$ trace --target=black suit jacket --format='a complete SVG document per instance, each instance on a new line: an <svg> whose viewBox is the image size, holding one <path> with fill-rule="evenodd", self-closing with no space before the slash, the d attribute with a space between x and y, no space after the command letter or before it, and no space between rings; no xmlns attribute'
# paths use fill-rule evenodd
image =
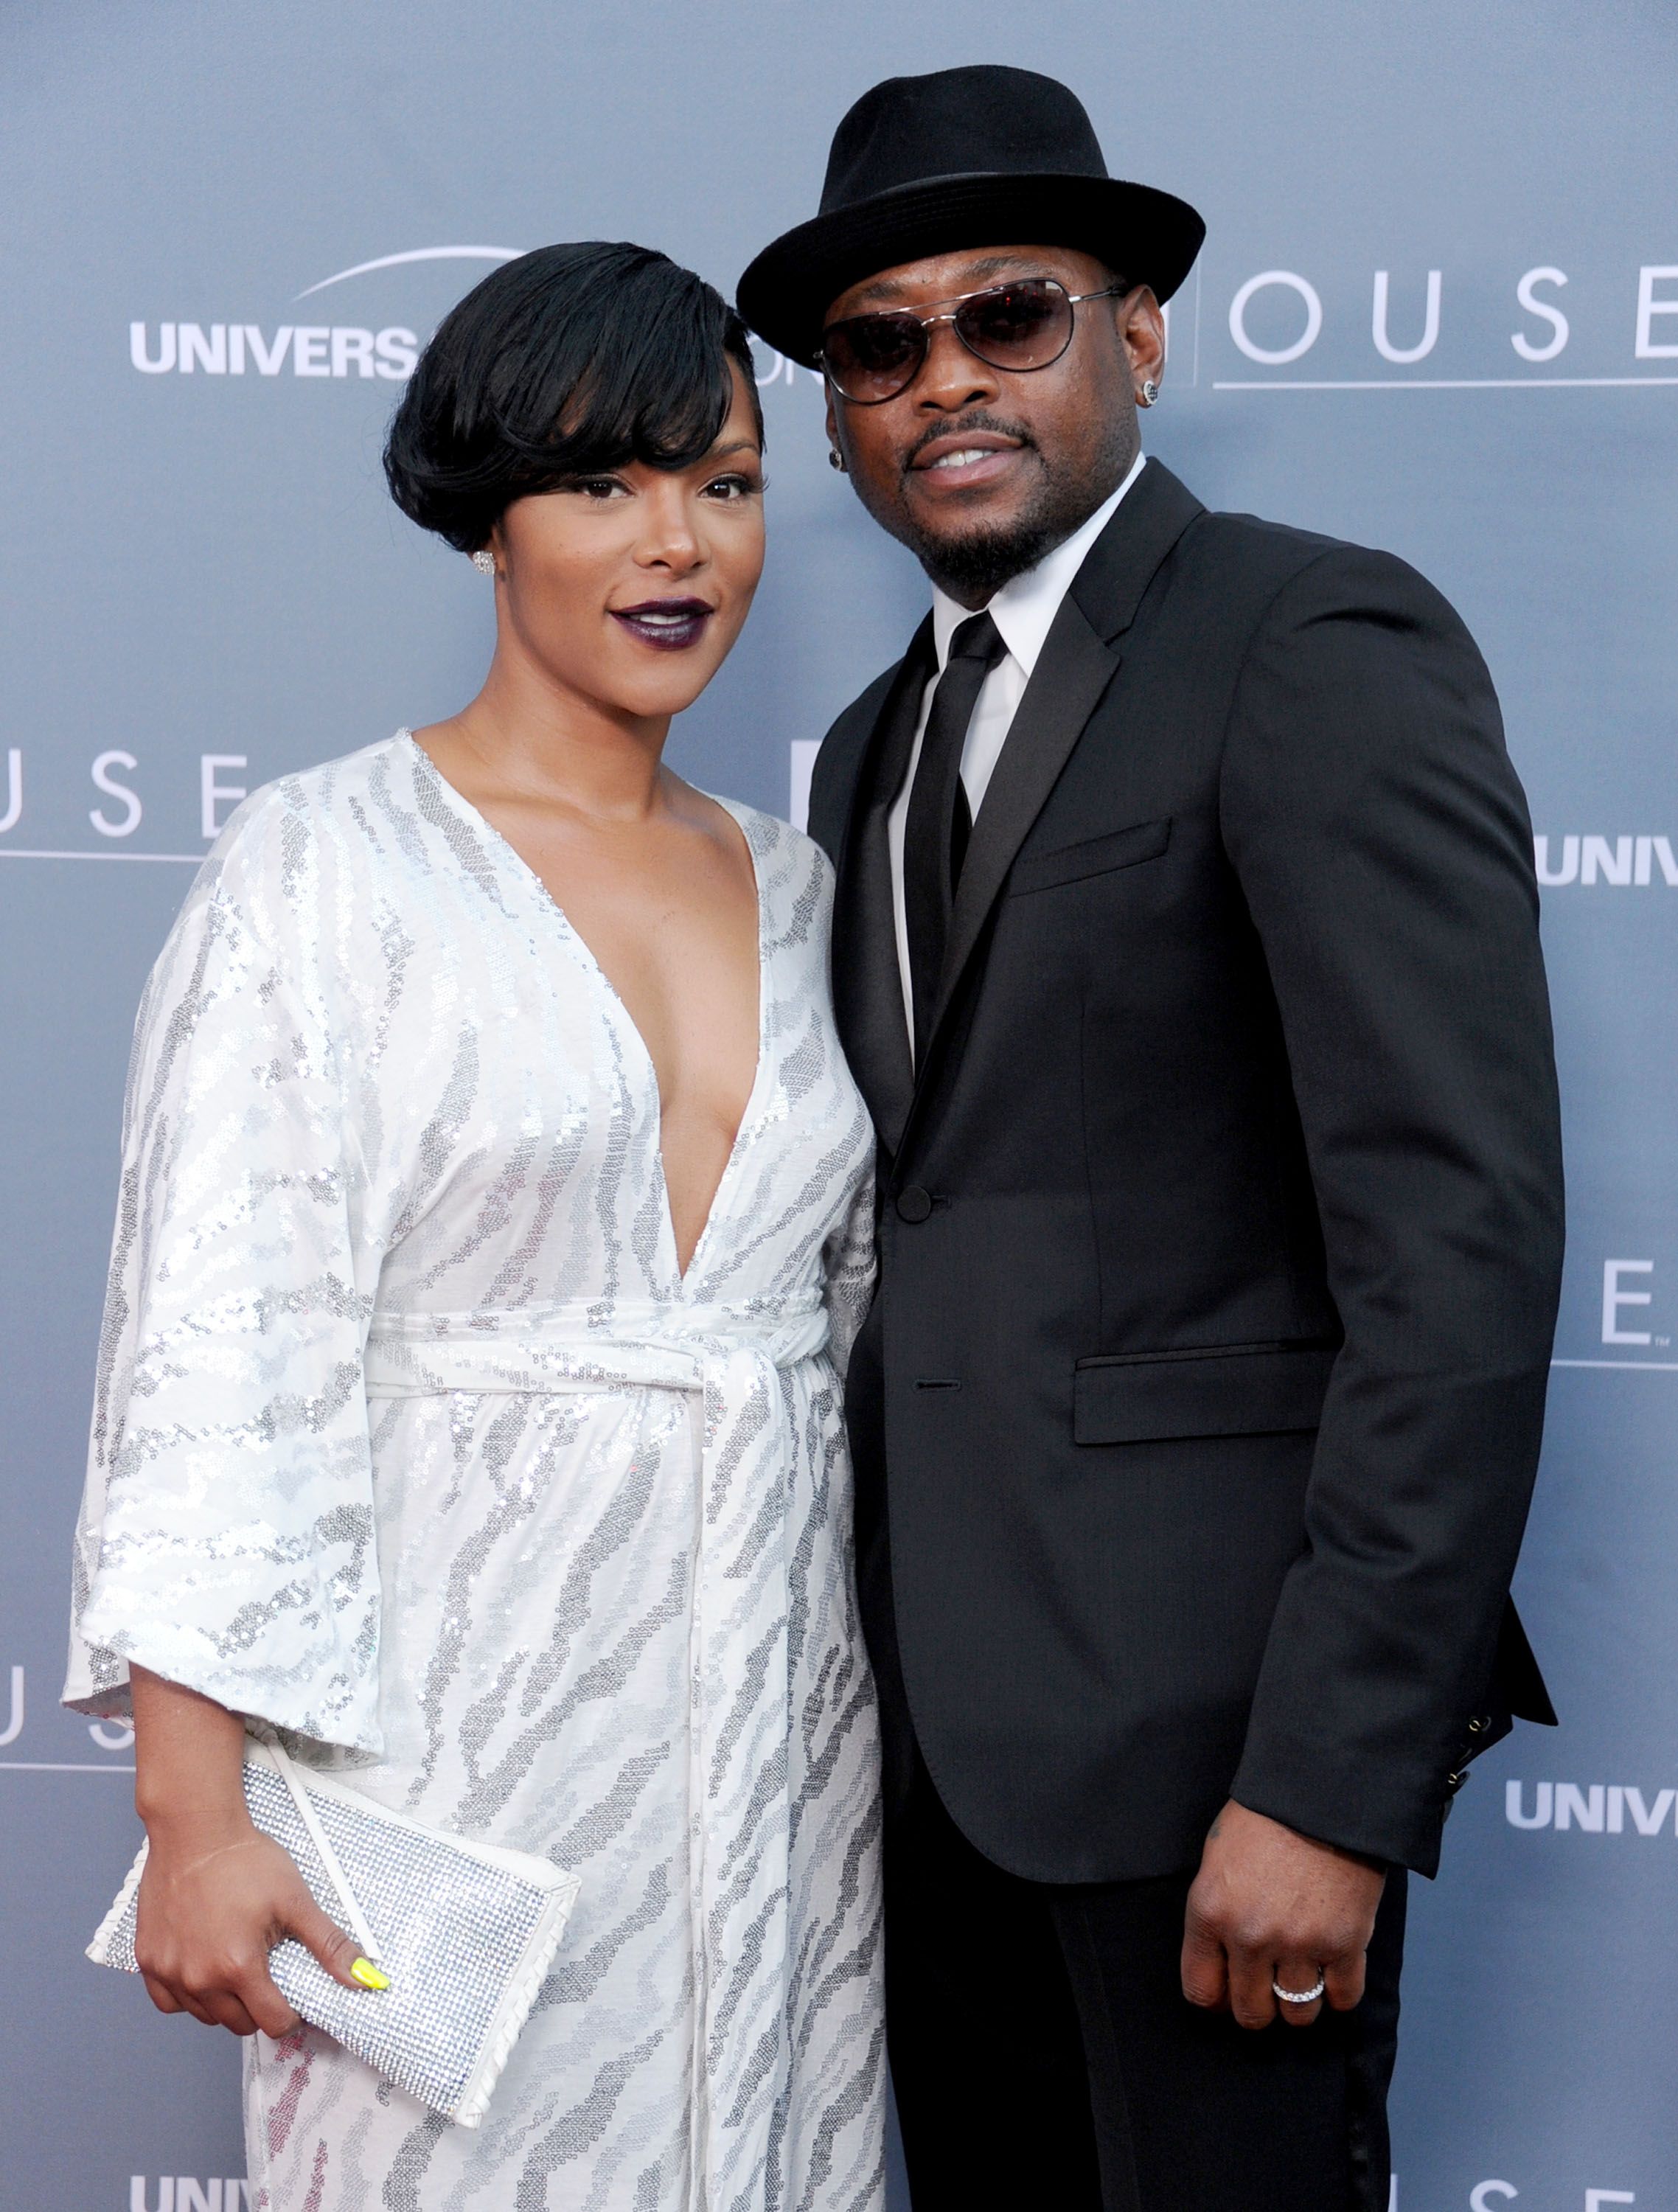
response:
<svg viewBox="0 0 1678 2212"><path fill-rule="evenodd" d="M927 634L834 724L813 776L810 827L837 866L834 981L842 1036L880 1132L880 1286L851 1368L860 1588L887 1719L889 1786L917 1742L952 1817L1001 1866L1051 1882L1140 1877L1189 1865L1225 1796L1341 1846L1431 1873L1450 1794L1469 1756L1522 1714L1553 1718L1508 1598L1539 1448L1563 1241L1557 1102L1528 817L1484 663L1452 608L1399 560L1243 516L1213 514L1151 462L1077 574L1028 687L971 836L933 1042L912 1073L893 939L879 759L926 679Z"/></svg>

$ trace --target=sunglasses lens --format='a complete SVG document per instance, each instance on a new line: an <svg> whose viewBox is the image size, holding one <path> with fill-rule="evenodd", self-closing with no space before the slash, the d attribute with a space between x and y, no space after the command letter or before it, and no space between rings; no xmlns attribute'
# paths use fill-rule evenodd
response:
<svg viewBox="0 0 1678 2212"><path fill-rule="evenodd" d="M993 367L1018 372L1047 367L1064 354L1073 333L1073 303L1062 286L1050 279L1034 279L987 290L965 299L948 319L970 352ZM853 317L829 326L823 337L823 357L827 374L842 397L859 404L878 404L903 392L919 371L927 354L928 328L919 316L909 313L879 313Z"/></svg>
<svg viewBox="0 0 1678 2212"><path fill-rule="evenodd" d="M878 314L856 317L829 326L823 337L823 356L829 375L844 397L864 404L892 398L910 381L926 353L926 335L919 322L908 315Z"/></svg>
<svg viewBox="0 0 1678 2212"><path fill-rule="evenodd" d="M955 318L958 332L972 352L991 365L1006 369L1027 370L1049 365L1066 349L1073 332L1073 310L1067 292L1051 280L1036 280L985 292L964 303Z"/></svg>

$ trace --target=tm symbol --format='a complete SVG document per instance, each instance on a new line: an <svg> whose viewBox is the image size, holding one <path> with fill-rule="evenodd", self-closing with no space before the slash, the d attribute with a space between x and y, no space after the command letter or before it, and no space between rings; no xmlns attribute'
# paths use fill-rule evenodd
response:
<svg viewBox="0 0 1678 2212"><path fill-rule="evenodd" d="M1663 1348L1669 1348L1673 1339L1668 1334L1656 1334L1652 1340L1656 1346Z"/></svg>

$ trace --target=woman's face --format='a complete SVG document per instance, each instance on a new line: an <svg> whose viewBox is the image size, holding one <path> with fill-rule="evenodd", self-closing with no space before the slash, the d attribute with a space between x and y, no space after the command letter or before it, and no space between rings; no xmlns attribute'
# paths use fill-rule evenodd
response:
<svg viewBox="0 0 1678 2212"><path fill-rule="evenodd" d="M708 684L736 641L760 577L764 548L762 459L756 423L744 376L731 362L734 394L731 410L711 448L697 464L673 472L634 463L566 488L520 499L507 509L490 541L497 568L496 594L502 651L510 647L548 681L611 712L645 718L666 717L687 707Z"/></svg>

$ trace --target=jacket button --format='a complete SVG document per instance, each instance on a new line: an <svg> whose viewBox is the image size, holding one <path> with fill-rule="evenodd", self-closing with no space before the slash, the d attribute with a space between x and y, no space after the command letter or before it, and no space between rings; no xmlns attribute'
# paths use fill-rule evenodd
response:
<svg viewBox="0 0 1678 2212"><path fill-rule="evenodd" d="M933 1210L933 1200L928 1192L919 1185L911 1185L903 1189L895 1200L899 1218L909 1224L920 1224L927 1219Z"/></svg>

